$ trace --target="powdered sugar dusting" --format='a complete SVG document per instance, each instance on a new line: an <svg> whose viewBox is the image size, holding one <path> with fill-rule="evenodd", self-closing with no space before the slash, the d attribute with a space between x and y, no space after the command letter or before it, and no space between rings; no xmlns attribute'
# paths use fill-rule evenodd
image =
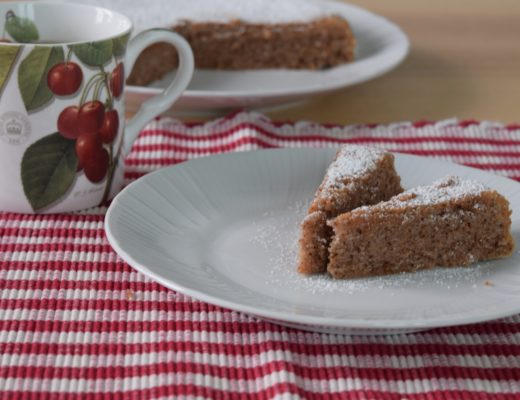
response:
<svg viewBox="0 0 520 400"><path fill-rule="evenodd" d="M474 288L478 287L480 281L484 275L483 269L481 265L477 264L470 267L450 268L436 268L429 270L424 270L413 273L409 273L377 277L364 278L349 280L336 280L327 275L317 275L295 279L293 274L287 270L283 270L277 278L271 281L272 284L277 284L281 286L288 285L295 286L313 295L336 293L352 294L364 292L371 290L388 290L408 288L430 288L434 285L440 288L449 290L470 285ZM293 282L289 283L291 278L291 274Z"/></svg>
<svg viewBox="0 0 520 400"><path fill-rule="evenodd" d="M289 266L293 266L293 272L296 273L296 264L298 249L298 243L300 223L306 216L310 201L299 201L288 205L285 213L280 217L279 213L275 213L270 211L263 214L262 218L268 220L269 224L262 224L254 223L255 232L250 241L272 254L276 254L268 259L270 268L269 275L275 274L277 271L282 270Z"/></svg>
<svg viewBox="0 0 520 400"><path fill-rule="evenodd" d="M150 1L134 0L79 0L84 3L105 7L125 14L133 21L136 31L157 27L170 27L185 20L200 22L228 22L234 20L240 20L253 23L273 23L308 22L334 13L328 4L314 0L279 0L275 1L255 0L154 0Z"/></svg>
<svg viewBox="0 0 520 400"><path fill-rule="evenodd" d="M331 164L327 170L324 180L323 188L326 192L331 189L343 187L344 180L363 176L377 167L376 162L383 156L384 152L370 147L355 145L345 145L339 152L336 158Z"/></svg>
<svg viewBox="0 0 520 400"><path fill-rule="evenodd" d="M470 287L477 289L482 286L481 282L486 276L484 264L475 264L470 267L452 268L437 268L410 273L387 276L366 278L350 280L336 280L325 274L309 276L300 275L297 271L298 243L300 232L300 224L306 213L309 202L305 201L301 201L288 205L286 212L280 214L279 210L265 213L261 216L267 223L255 224L253 237L249 240L272 256L267 257L268 262L266 274L266 284L281 290L305 293L311 296L325 296L333 294L339 294L350 295L375 290L388 290L391 294L395 290L406 288L428 288L437 287L446 290L453 290L463 287Z"/></svg>
<svg viewBox="0 0 520 400"><path fill-rule="evenodd" d="M371 207L364 206L355 211L363 212L370 208L377 210L392 208L393 209L414 206L425 206L444 203L464 198L468 196L478 195L490 189L478 182L470 180L463 180L458 177L453 176L449 176L436 181L432 185L424 186L420 186L406 191L401 194L394 197L390 200ZM475 207L482 207L476 203Z"/></svg>

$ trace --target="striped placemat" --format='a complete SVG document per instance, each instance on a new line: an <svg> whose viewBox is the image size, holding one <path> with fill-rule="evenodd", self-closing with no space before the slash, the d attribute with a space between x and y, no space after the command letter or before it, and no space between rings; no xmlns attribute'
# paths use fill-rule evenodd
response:
<svg viewBox="0 0 520 400"><path fill-rule="evenodd" d="M436 399L440 398L505 399L520 398L520 316L483 324L440 329L416 334L372 337L317 334L288 329L197 301L164 288L131 269L110 248L103 231L103 208L75 214L41 215L0 214L0 398L29 399L146 399L151 398L276 399ZM345 142L368 144L389 150L445 159L488 170L520 181L520 126L486 122L449 120L438 122L401 123L386 125L338 126L307 123L275 123L257 113L240 113L202 125L189 125L167 118L155 120L143 131L127 161L127 183L158 168L188 159L222 152L274 147L333 147Z"/></svg>

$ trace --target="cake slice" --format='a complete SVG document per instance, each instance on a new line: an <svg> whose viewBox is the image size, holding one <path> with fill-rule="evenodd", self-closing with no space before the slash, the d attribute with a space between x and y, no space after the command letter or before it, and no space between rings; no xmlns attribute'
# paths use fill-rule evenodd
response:
<svg viewBox="0 0 520 400"><path fill-rule="evenodd" d="M274 69L299 69L318 70L332 67L349 62L354 60L355 40L348 22L339 16L327 16L304 22L295 20L281 23L251 22L237 19L224 22L201 22L186 20L170 26L169 28L184 37L189 43L193 51L196 67L200 69L233 70ZM147 48L138 58L128 81L131 85L146 85L177 68L178 60L176 49L166 43L158 43ZM259 10L260 16L263 10Z"/></svg>
<svg viewBox="0 0 520 400"><path fill-rule="evenodd" d="M415 271L440 266L446 267L465 266L477 261L505 257L512 254L514 243L510 230L511 224L509 204L505 198L495 191L477 182L447 176L429 186L422 186L407 191L385 202L372 206L365 206L339 216L328 223L335 233L330 248L330 257L327 271L335 278L355 278Z"/></svg>
<svg viewBox="0 0 520 400"><path fill-rule="evenodd" d="M328 250L332 233L332 229L327 225L327 221L343 213L364 205L371 205L389 199L403 190L400 184L400 178L394 169L394 155L373 148L355 145L347 145L340 149L327 171L323 181L317 191L302 225L302 231L299 243L299 259L298 272L305 274L325 272L327 267L329 254Z"/></svg>

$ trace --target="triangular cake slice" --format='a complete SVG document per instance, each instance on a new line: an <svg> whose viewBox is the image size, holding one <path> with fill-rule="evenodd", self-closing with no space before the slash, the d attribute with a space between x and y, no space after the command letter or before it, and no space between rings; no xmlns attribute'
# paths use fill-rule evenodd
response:
<svg viewBox="0 0 520 400"><path fill-rule="evenodd" d="M388 199L403 191L400 182L400 178L397 174L394 167L394 156L390 153L368 147L356 145L346 145L338 151L335 159L328 168L323 181L317 191L309 209L307 217L303 220L300 243L298 272L305 274L320 273L326 272L328 260L328 249L332 233L332 229L327 225L327 221L343 213L364 205L375 204Z"/></svg>
<svg viewBox="0 0 520 400"><path fill-rule="evenodd" d="M510 256L514 248L514 242L510 230L511 224L509 202L497 192L471 180L462 180L456 177L447 177L427 186L421 186L404 192L388 201L372 206L365 206L339 216L328 222L335 232L330 249L330 258L327 270L333 278L353 278L409 272L440 266L446 267L465 266L478 261Z"/></svg>

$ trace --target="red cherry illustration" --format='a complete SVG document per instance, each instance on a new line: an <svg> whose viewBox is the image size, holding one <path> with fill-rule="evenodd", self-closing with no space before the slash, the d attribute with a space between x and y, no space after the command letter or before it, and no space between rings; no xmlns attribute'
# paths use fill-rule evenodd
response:
<svg viewBox="0 0 520 400"><path fill-rule="evenodd" d="M69 106L62 111L59 115L57 125L59 133L63 136L68 139L76 139L78 136L78 132L77 128L79 108L76 106Z"/></svg>
<svg viewBox="0 0 520 400"><path fill-rule="evenodd" d="M105 113L102 127L101 128L98 133L100 138L103 143L108 144L112 143L116 137L118 132L119 126L119 118L118 114L116 110L112 110Z"/></svg>
<svg viewBox="0 0 520 400"><path fill-rule="evenodd" d="M104 104L96 100L94 101L87 102L81 106L78 115L78 131L80 134L89 133L97 133L103 124L105 109Z"/></svg>
<svg viewBox="0 0 520 400"><path fill-rule="evenodd" d="M106 149L102 148L99 151L99 149L95 152L87 159L83 165L85 176L86 174L87 179L94 183L97 183L103 180L107 173L109 165L109 155Z"/></svg>
<svg viewBox="0 0 520 400"><path fill-rule="evenodd" d="M112 72L110 82L110 88L112 93L115 98L119 98L123 92L124 84L124 74L125 76L124 67L124 63L119 63Z"/></svg>
<svg viewBox="0 0 520 400"><path fill-rule="evenodd" d="M78 158L79 164L84 168L87 162L102 150L102 143L97 134L98 133L83 133L77 138L75 146L75 150Z"/></svg>
<svg viewBox="0 0 520 400"><path fill-rule="evenodd" d="M83 78L83 74L79 65L73 62L68 62L66 63L59 63L50 69L47 76L47 83L49 88L55 95L62 96L72 95L78 90L81 85Z"/></svg>

